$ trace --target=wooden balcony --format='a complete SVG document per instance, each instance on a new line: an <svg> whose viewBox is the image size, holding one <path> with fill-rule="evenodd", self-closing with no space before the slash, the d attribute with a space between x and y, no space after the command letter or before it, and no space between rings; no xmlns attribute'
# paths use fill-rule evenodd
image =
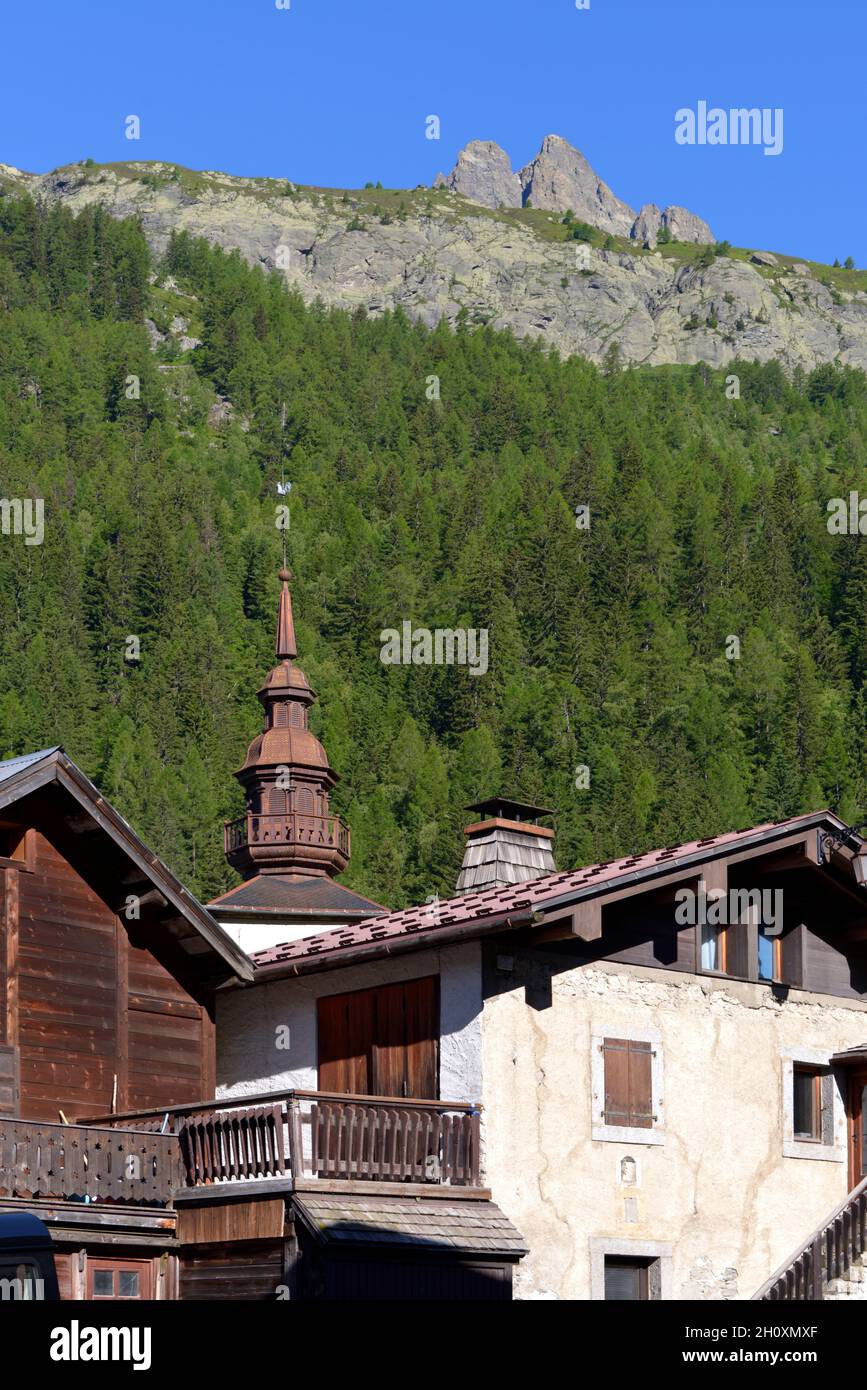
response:
<svg viewBox="0 0 867 1390"><path fill-rule="evenodd" d="M251 846L264 847L269 846L304 845L335 849L348 860L351 850L349 829L338 816L316 816L291 812L278 814L250 812L224 824L224 851L229 856Z"/></svg>
<svg viewBox="0 0 867 1390"><path fill-rule="evenodd" d="M241 1102L209 1102L114 1116L104 1115L65 1125L0 1118L0 1197L169 1206L183 1192L235 1185L251 1188L344 1183L475 1189L480 1185L480 1110L476 1105L298 1091L253 1096Z"/></svg>
<svg viewBox="0 0 867 1390"><path fill-rule="evenodd" d="M157 1132L159 1125L117 1129L1 1118L0 1123L0 1197L28 1199L40 1198L87 1203L119 1203L158 1206L169 1204L174 1191L186 1183L177 1137Z"/></svg>

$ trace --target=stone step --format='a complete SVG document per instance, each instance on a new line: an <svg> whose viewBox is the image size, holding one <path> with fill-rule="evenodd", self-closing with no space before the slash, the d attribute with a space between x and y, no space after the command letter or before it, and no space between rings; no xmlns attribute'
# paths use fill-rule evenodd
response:
<svg viewBox="0 0 867 1390"><path fill-rule="evenodd" d="M867 1283L863 1280L847 1278L829 1281L825 1288L825 1299L830 1301L848 1299L867 1300Z"/></svg>

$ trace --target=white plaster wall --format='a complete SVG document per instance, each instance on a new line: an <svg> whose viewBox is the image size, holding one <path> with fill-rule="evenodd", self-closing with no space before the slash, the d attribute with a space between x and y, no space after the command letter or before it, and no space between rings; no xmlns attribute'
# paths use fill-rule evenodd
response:
<svg viewBox="0 0 867 1390"><path fill-rule="evenodd" d="M274 1089L317 1089L316 1001L322 996L436 974L440 975L440 1099L456 1101L480 1101L482 1092L481 995L481 951L477 941L441 950L412 953L363 965L217 994L217 1097L236 1097ZM289 1049L278 1048L279 1030L289 1027Z"/></svg>
<svg viewBox="0 0 867 1390"><path fill-rule="evenodd" d="M332 930L346 924L336 919L331 921L319 919L306 921L296 916L292 922L283 923L239 920L237 915L222 915L219 910L212 907L208 909L226 932L248 955L271 947Z"/></svg>
<svg viewBox="0 0 867 1390"><path fill-rule="evenodd" d="M603 1240L672 1249L668 1286L674 1299L749 1298L845 1196L848 1185L844 1126L839 1115L834 1152L823 1160L784 1156L783 1056L798 1055L803 1061L867 1042L867 1004L793 991L786 1002L776 1002L769 987L601 962L554 976L551 1008L535 1010L526 1005L522 982L486 1001L483 1020L484 1124L487 1179L495 1199L527 1238L531 1250L517 1270L516 1297L589 1299L592 1250ZM641 1030L658 1032L663 1050L664 1143L654 1145L602 1141L591 1138L591 1034L640 1038ZM620 1160L627 1155L638 1161L635 1183L621 1184Z"/></svg>

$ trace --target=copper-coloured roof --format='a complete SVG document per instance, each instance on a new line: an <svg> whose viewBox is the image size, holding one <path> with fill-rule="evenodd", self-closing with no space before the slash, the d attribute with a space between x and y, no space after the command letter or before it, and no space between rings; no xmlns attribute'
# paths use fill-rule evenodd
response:
<svg viewBox="0 0 867 1390"><path fill-rule="evenodd" d="M322 769L330 768L324 747L310 730L277 727L269 729L258 735L250 744L242 771L259 766L301 766Z"/></svg>
<svg viewBox="0 0 867 1390"><path fill-rule="evenodd" d="M278 620L276 646L276 654L278 658L294 658L297 654L291 597L288 587L291 576L289 569L284 568L279 571L279 577L281 581L281 591L278 610Z"/></svg>

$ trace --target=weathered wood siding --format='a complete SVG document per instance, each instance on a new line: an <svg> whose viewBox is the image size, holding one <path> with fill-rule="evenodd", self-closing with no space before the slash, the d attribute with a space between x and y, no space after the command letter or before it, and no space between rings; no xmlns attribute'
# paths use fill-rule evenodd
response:
<svg viewBox="0 0 867 1390"><path fill-rule="evenodd" d="M116 961L114 915L44 837L35 835L34 872L19 872L18 1024L21 1074L21 1113L25 1118L56 1120L59 1105L69 1114L85 1108L110 1108L118 1042L115 1014Z"/></svg>
<svg viewBox="0 0 867 1390"><path fill-rule="evenodd" d="M203 1011L174 976L144 946L130 941L128 947L128 1076L128 1109L148 1108L171 1101L178 1103L202 1099L208 1094L204 1072Z"/></svg>
<svg viewBox="0 0 867 1390"><path fill-rule="evenodd" d="M57 1121L59 1108L69 1116L110 1110L117 1077L117 1109L122 1110L195 1100L209 1093L213 1075L213 1028L205 1010L150 948L144 924L123 922L48 839L37 832L33 837L32 871L0 870L5 886L0 960L10 961L7 947L15 931L9 904L17 891L17 955L5 972L3 1017L7 1044L17 1045L20 1070L20 1115L25 1118Z"/></svg>
<svg viewBox="0 0 867 1390"><path fill-rule="evenodd" d="M278 1286L284 1283L284 1242L276 1239L228 1246L182 1249L180 1253L180 1299L187 1300L276 1301Z"/></svg>
<svg viewBox="0 0 867 1390"><path fill-rule="evenodd" d="M54 1259L60 1297L61 1301L68 1301L76 1299L79 1295L78 1288L79 1281L75 1278L78 1253L64 1252L54 1250Z"/></svg>

